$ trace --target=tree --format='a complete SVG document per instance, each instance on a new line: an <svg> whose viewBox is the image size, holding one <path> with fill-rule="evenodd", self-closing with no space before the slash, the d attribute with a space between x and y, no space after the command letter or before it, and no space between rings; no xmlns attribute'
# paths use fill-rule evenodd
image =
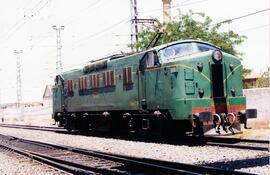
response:
<svg viewBox="0 0 270 175"><path fill-rule="evenodd" d="M256 87L261 88L265 87L269 87L269 72L264 72L261 76L256 82Z"/></svg>
<svg viewBox="0 0 270 175"><path fill-rule="evenodd" d="M264 71L258 79L256 79L256 83L255 84L247 83L246 83L243 81L243 88L245 89L254 88L258 88L269 87L269 73L267 70L265 73ZM252 71L251 69L243 69L242 74L243 80L249 75ZM269 71L269 68L268 69Z"/></svg>
<svg viewBox="0 0 270 175"><path fill-rule="evenodd" d="M243 88L246 89L252 88L252 85L248 84L250 83L245 83L245 81L244 81L248 75L253 71L250 69L243 68L242 70L242 74Z"/></svg>
<svg viewBox="0 0 270 175"><path fill-rule="evenodd" d="M242 71L242 79L244 80L246 77L248 75L253 71L250 69L243 68Z"/></svg>
<svg viewBox="0 0 270 175"><path fill-rule="evenodd" d="M190 11L186 14L179 14L178 18L177 18L170 23L166 24L162 24L159 22L153 27L157 29L164 28L164 33L161 37L157 44L158 45L167 43L179 40L190 39L197 39L209 42L222 48L226 52L238 56L243 55L240 53L235 49L235 46L240 44L247 38L244 36L236 33L230 30L226 32L221 32L220 29L221 26L226 23L228 23L231 21L225 21L221 23L212 24L212 20L209 16L205 16L205 14L201 13L195 13ZM151 41L152 41L156 34L156 32L152 30L148 27L143 29L138 34L139 40L132 46L138 48L141 50L145 50ZM195 17L198 17L202 20L195 20Z"/></svg>

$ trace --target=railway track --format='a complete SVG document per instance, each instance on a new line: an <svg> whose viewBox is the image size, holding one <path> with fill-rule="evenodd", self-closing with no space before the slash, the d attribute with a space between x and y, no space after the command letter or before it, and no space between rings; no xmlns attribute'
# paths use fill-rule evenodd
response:
<svg viewBox="0 0 270 175"><path fill-rule="evenodd" d="M205 140L207 145L223 147L235 148L244 149L254 150L265 151L269 151L270 149L270 141L268 140L256 140L248 139L232 138L228 138L210 137L206 137Z"/></svg>
<svg viewBox="0 0 270 175"><path fill-rule="evenodd" d="M121 136L117 135L117 139L127 139L146 142L154 142L170 144L179 145L184 145L197 146L202 146L206 145L211 146L225 147L229 148L242 149L254 150L263 151L269 151L270 149L270 141L268 140L260 140L242 139L238 138L220 137L206 137L202 138L192 137L188 136L188 137L168 139L159 139L145 138L141 139L140 137L133 138L135 137L130 137L126 135ZM55 127L37 126L22 125L6 124L0 124L0 127L4 127L22 129L38 130L43 131L47 131L61 133L69 133L64 129ZM108 135L109 134L103 135L102 134L98 136L101 137L107 137ZM83 135L87 135L87 133L78 133ZM113 138L115 136L113 135L109 135ZM78 134L76 132L72 134Z"/></svg>
<svg viewBox="0 0 270 175"><path fill-rule="evenodd" d="M44 131L64 131L62 132L66 131L65 129L56 127L42 126L27 125L13 124L0 124L0 127L14 128L23 129L39 130Z"/></svg>
<svg viewBox="0 0 270 175"><path fill-rule="evenodd" d="M49 165L66 172L73 174L143 174L160 174L164 175L173 174L218 174L247 175L248 173L233 171L227 171L223 169L185 164L149 159L137 158L119 155L116 155L105 153L65 146L47 143L23 139L10 136L0 135L0 147L7 149L31 158Z"/></svg>
<svg viewBox="0 0 270 175"><path fill-rule="evenodd" d="M14 171L10 170L7 170L8 172L0 168L0 174L19 174L23 173L24 174L28 174L25 171L31 172L31 169L33 170L37 170L36 174L40 173L38 172L45 174L57 175L68 174L63 171L60 170L50 166L34 160L34 162L32 158L17 153L10 149L8 149L5 147L0 146L0 151L1 155L4 154L7 158L8 160L5 159L5 161L9 162L13 162L12 163L11 167L5 167L6 169L10 169L15 168L15 170ZM32 167L30 168L27 167L30 166Z"/></svg>

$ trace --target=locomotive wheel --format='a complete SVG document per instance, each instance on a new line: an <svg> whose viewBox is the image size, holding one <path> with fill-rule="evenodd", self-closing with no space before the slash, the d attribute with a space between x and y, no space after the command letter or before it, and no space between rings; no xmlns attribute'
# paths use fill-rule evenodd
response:
<svg viewBox="0 0 270 175"><path fill-rule="evenodd" d="M72 132L72 129L69 127L67 128L66 128L69 134L70 133Z"/></svg>
<svg viewBox="0 0 270 175"><path fill-rule="evenodd" d="M214 114L213 119L214 126L216 131L216 133L220 134L220 126L222 121L220 116L218 114Z"/></svg>
<svg viewBox="0 0 270 175"><path fill-rule="evenodd" d="M215 125L220 125L221 123L221 118L218 114L214 114L213 119L214 117L213 121Z"/></svg>
<svg viewBox="0 0 270 175"><path fill-rule="evenodd" d="M70 120L68 116L67 116L63 118L63 125L64 127L69 133L72 132L72 129Z"/></svg>
<svg viewBox="0 0 270 175"><path fill-rule="evenodd" d="M204 136L203 126L203 122L200 122L198 118L196 120L195 118L192 122L193 134L193 136L197 136L202 137Z"/></svg>
<svg viewBox="0 0 270 175"><path fill-rule="evenodd" d="M199 116L194 114L192 117L191 126L193 131L192 135L194 136L198 136L200 137L204 136L203 125L203 121L202 123L199 119Z"/></svg>
<svg viewBox="0 0 270 175"><path fill-rule="evenodd" d="M228 120L230 124L232 124L236 121L236 117L234 113L229 113L228 116Z"/></svg>

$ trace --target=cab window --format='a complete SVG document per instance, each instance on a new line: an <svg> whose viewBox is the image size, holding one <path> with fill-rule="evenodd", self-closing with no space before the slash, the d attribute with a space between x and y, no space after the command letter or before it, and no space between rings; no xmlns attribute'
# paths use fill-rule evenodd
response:
<svg viewBox="0 0 270 175"><path fill-rule="evenodd" d="M192 43L179 43L181 44L176 44L165 48L159 51L159 55L163 58L168 59L176 57L179 57L191 54L195 52L195 50Z"/></svg>
<svg viewBox="0 0 270 175"><path fill-rule="evenodd" d="M61 75L57 75L55 79L55 86L62 87L64 86L64 79Z"/></svg>
<svg viewBox="0 0 270 175"><path fill-rule="evenodd" d="M196 43L197 47L200 52L206 52L206 51L218 49L214 47L203 43Z"/></svg>
<svg viewBox="0 0 270 175"><path fill-rule="evenodd" d="M157 53L155 52L157 51L150 51L146 53L145 54L141 60L140 63L140 70L142 70L148 68L156 67L160 66L160 64Z"/></svg>

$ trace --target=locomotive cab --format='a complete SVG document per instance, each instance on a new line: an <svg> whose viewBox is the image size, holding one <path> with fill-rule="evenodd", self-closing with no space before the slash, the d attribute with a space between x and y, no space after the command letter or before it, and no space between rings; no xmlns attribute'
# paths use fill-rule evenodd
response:
<svg viewBox="0 0 270 175"><path fill-rule="evenodd" d="M171 100L174 101L174 110L169 110L175 120L191 120L192 132L196 134L214 135L219 134L232 134L239 133L241 130L240 123L244 123L246 129L247 127L247 118L257 118L256 109L248 109L246 112L246 102L242 90L242 80L241 78L242 66L238 58L234 56L221 51L219 48L211 44L199 41L184 41L186 42L175 43L167 46L159 50L159 56L161 59L161 64L166 65L177 77L175 85L175 90L171 90L173 94Z"/></svg>

